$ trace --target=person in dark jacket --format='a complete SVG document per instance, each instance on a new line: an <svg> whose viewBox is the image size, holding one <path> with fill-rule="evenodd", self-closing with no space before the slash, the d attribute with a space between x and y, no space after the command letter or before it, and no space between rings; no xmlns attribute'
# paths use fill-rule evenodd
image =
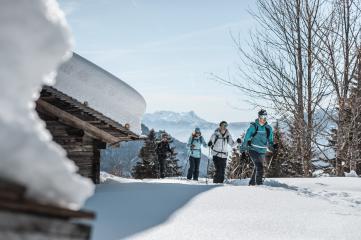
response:
<svg viewBox="0 0 361 240"><path fill-rule="evenodd" d="M274 144L273 137L273 130L271 126L267 122L267 114L266 110L261 109L258 113L258 119L255 120L255 122L252 122L246 133L243 143L240 148L241 152L248 151L250 157L254 165L254 169L250 180L249 185L263 185L263 163L265 160L266 153L268 150L273 151L277 148L277 144Z"/></svg>
<svg viewBox="0 0 361 240"><path fill-rule="evenodd" d="M163 132L161 141L157 144L156 152L158 156L160 174L160 178L164 178L165 176L165 164L167 157L168 153L172 153L172 151L169 145L168 136L165 132L164 134Z"/></svg>
<svg viewBox="0 0 361 240"><path fill-rule="evenodd" d="M207 145L202 135L201 134L200 128L197 127L190 137L187 144L187 148L189 149L189 161L190 165L188 170L187 179L190 180L192 179L198 181L199 171L199 167L202 153L201 151L201 147L207 147Z"/></svg>

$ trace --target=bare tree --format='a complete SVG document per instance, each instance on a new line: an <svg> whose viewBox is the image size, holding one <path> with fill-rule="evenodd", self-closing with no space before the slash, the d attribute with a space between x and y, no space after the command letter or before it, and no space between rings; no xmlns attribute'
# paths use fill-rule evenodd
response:
<svg viewBox="0 0 361 240"><path fill-rule="evenodd" d="M351 141L349 152L349 158L350 160L349 165L350 171L353 170L360 174L361 174L361 50L360 48L358 54L357 67L357 71L354 78L352 82L351 93L351 119L350 123Z"/></svg>
<svg viewBox="0 0 361 240"><path fill-rule="evenodd" d="M340 176L344 174L344 167L350 158L350 142L352 130L351 128L351 105L350 98L352 82L356 72L357 66L357 53L360 46L361 16L360 6L361 0L331 0L330 13L323 25L317 33L322 43L321 53L318 56L320 65L323 69L323 72L330 82L333 90L338 110L338 116L336 120L337 126L336 155L336 174Z"/></svg>
<svg viewBox="0 0 361 240"><path fill-rule="evenodd" d="M222 82L238 88L252 97L255 103L263 102L268 108L272 107L282 120L288 125L293 137L293 156L298 162L302 163L304 175L309 176L311 168L311 160L313 156L313 144L318 133L323 125L324 118L315 121L315 113L324 103L325 98L330 94L328 82L319 65L317 56L321 51L321 41L318 32L323 23L322 9L325 4L320 0L257 0L258 12L252 13L260 25L260 29L251 34L251 42L248 49L242 47L239 38L233 37L239 51L242 63L238 67L240 75L238 77L225 79L218 76L214 77Z"/></svg>

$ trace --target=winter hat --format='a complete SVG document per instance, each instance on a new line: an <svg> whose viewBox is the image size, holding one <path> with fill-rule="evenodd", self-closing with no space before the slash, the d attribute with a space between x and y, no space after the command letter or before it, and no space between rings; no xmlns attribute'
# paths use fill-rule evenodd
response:
<svg viewBox="0 0 361 240"><path fill-rule="evenodd" d="M263 109L262 109L258 112L258 116L267 116L267 111Z"/></svg>
<svg viewBox="0 0 361 240"><path fill-rule="evenodd" d="M197 133L201 133L201 131L199 127L196 127L194 132Z"/></svg>
<svg viewBox="0 0 361 240"><path fill-rule="evenodd" d="M226 126L227 128L228 124L226 121L221 121L219 125L220 126L223 124L227 125Z"/></svg>

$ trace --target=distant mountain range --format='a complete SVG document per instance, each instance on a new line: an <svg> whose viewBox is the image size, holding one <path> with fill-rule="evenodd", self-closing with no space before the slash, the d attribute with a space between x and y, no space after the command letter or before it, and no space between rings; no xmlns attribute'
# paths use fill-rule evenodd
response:
<svg viewBox="0 0 361 240"><path fill-rule="evenodd" d="M157 111L157 112L145 114L142 121L147 127L152 128L156 130L165 130L173 136L179 140L186 143L195 127L200 127L204 136L207 141L218 126L218 123L209 122L199 117L194 111L178 113L170 111ZM228 127L230 132L234 139L240 136L249 126L249 122L231 122Z"/></svg>

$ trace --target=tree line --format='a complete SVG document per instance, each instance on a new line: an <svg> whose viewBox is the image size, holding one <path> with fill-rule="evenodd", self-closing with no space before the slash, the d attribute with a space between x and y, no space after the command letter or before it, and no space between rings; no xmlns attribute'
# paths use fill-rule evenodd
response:
<svg viewBox="0 0 361 240"><path fill-rule="evenodd" d="M296 169L298 173L293 175L311 176L313 171L312 160L321 156L332 165L331 174L341 176L346 172L354 171L361 175L361 21L361 0L257 0L257 10L251 13L258 24L257 30L251 31L249 44L245 47L239 35L231 34L240 55L240 62L237 68L238 74L226 78L214 75L216 80L239 89L250 97L250 102L256 107L272 108L279 125L283 132L278 133L284 147L283 157L274 158L275 165L279 159L283 162L283 169Z"/></svg>

